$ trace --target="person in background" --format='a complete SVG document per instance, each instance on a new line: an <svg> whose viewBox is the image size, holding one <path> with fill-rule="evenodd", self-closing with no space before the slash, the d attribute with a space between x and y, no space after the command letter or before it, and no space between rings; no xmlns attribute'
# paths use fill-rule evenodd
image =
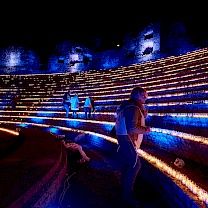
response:
<svg viewBox="0 0 208 208"><path fill-rule="evenodd" d="M92 110L92 112L95 112L95 106L94 101L95 103L95 98L93 97L91 97Z"/></svg>
<svg viewBox="0 0 208 208"><path fill-rule="evenodd" d="M62 142L66 148L69 152L69 153L67 154L72 153L76 151L78 151L80 155L79 154L78 162L82 163L90 160L90 159L86 154L81 145L78 144L74 142L65 141L63 138Z"/></svg>
<svg viewBox="0 0 208 208"><path fill-rule="evenodd" d="M69 117L70 107L71 97L70 96L70 92L65 92L63 98L63 105L66 112L65 117L68 118Z"/></svg>
<svg viewBox="0 0 208 208"><path fill-rule="evenodd" d="M10 103L13 111L14 109L15 111L17 103L18 99L17 95L12 95Z"/></svg>
<svg viewBox="0 0 208 208"><path fill-rule="evenodd" d="M79 94L75 93L74 94L71 98L71 104L72 118L78 118L78 113L77 113L79 110L79 100L78 95Z"/></svg>
<svg viewBox="0 0 208 208"><path fill-rule="evenodd" d="M86 97L84 104L85 119L90 119L91 118L92 106L91 99L89 95L88 97Z"/></svg>
<svg viewBox="0 0 208 208"><path fill-rule="evenodd" d="M145 119L147 116L147 110L144 105L145 102L148 96L147 92L144 88L140 87L134 87L131 92L129 99L122 102L121 105L117 108L116 115L116 125L115 123L116 136L119 146L119 150L123 155L124 167L121 173L122 199L129 204L136 207L142 204L136 199L134 192L134 185L136 177L141 167L140 160L137 151L140 147L144 134L148 134L150 131L150 127L145 125Z"/></svg>

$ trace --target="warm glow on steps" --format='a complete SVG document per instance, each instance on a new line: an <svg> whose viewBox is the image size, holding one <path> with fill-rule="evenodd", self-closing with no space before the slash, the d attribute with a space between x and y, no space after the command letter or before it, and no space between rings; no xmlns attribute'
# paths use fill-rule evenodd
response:
<svg viewBox="0 0 208 208"><path fill-rule="evenodd" d="M169 176L175 180L178 181L178 187L181 183L181 185L185 186L196 196L197 196L200 201L205 203L208 207L208 195L207 191L206 191L200 187L194 182L190 180L187 176L174 169L169 166L164 162L157 158L149 154L141 149L138 149L138 154L147 161L162 172ZM102 138L114 143L118 144L117 140L108 136L101 134L99 134L94 132L81 130L64 127L58 126L53 126L45 124L28 123L22 122L2 121L0 122L2 123L6 123L15 124L22 125L20 124L28 125L44 127L51 127L56 128L60 130L71 131L84 134L88 134L101 137ZM181 135L184 134L183 132ZM191 139L192 137L188 138ZM162 130L160 131L165 131L163 130Z"/></svg>

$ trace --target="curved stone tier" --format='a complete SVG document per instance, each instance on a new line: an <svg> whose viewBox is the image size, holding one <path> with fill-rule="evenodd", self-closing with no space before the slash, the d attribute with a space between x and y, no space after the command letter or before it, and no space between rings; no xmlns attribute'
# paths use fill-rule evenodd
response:
<svg viewBox="0 0 208 208"><path fill-rule="evenodd" d="M21 128L20 132L24 140L21 145L9 152L9 154L0 160L0 165L1 169L0 176L1 179L0 184L0 207L14 208L31 207L41 208L47 206L54 201L62 187L65 179L67 167L66 150L60 141L55 137L49 133L33 128ZM12 136L9 134L7 139Z"/></svg>

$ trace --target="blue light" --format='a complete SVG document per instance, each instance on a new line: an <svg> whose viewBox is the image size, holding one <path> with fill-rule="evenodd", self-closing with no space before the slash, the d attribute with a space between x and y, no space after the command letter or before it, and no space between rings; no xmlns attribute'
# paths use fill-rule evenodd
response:
<svg viewBox="0 0 208 208"><path fill-rule="evenodd" d="M20 124L18 124L15 126L25 127L29 126L28 125L24 123Z"/></svg>
<svg viewBox="0 0 208 208"><path fill-rule="evenodd" d="M57 134L61 131L60 130L56 128L50 127L51 128L47 128L46 130L51 132L52 133Z"/></svg>
<svg viewBox="0 0 208 208"><path fill-rule="evenodd" d="M113 128L114 124L103 124L102 127L102 129L108 132Z"/></svg>
<svg viewBox="0 0 208 208"><path fill-rule="evenodd" d="M181 142L180 138L178 138L174 136L166 134L165 134L158 132L151 132L147 135L145 135L145 136L150 143L155 144L162 149L165 149L170 151L174 150L177 151L177 149L178 149Z"/></svg>
<svg viewBox="0 0 208 208"><path fill-rule="evenodd" d="M31 120L30 118L31 122L38 123L44 123L43 120L44 119L38 118L31 118Z"/></svg>
<svg viewBox="0 0 208 208"><path fill-rule="evenodd" d="M38 113L35 114L38 116L51 117L55 117L56 115L56 113L53 113L49 112L51 113L47 112L44 113L42 112ZM56 110L56 109L55 108L55 110Z"/></svg>

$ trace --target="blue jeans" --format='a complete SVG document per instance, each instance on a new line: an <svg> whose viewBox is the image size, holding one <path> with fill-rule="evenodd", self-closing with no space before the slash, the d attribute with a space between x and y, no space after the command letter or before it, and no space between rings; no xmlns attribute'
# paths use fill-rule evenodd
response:
<svg viewBox="0 0 208 208"><path fill-rule="evenodd" d="M66 118L70 117L69 116L70 109L68 104L66 103L62 104L64 105L64 108L66 112Z"/></svg>
<svg viewBox="0 0 208 208"><path fill-rule="evenodd" d="M84 107L85 117L86 119L90 119L91 117L91 111L92 111L90 107Z"/></svg>
<svg viewBox="0 0 208 208"><path fill-rule="evenodd" d="M140 159L137 152L136 151L133 144L128 135L117 135L118 142L120 147L119 146L119 151L121 151L123 158L124 165L121 174L121 184L123 193L123 197L128 196L133 196L134 194L134 185L136 178L137 175L141 167Z"/></svg>

